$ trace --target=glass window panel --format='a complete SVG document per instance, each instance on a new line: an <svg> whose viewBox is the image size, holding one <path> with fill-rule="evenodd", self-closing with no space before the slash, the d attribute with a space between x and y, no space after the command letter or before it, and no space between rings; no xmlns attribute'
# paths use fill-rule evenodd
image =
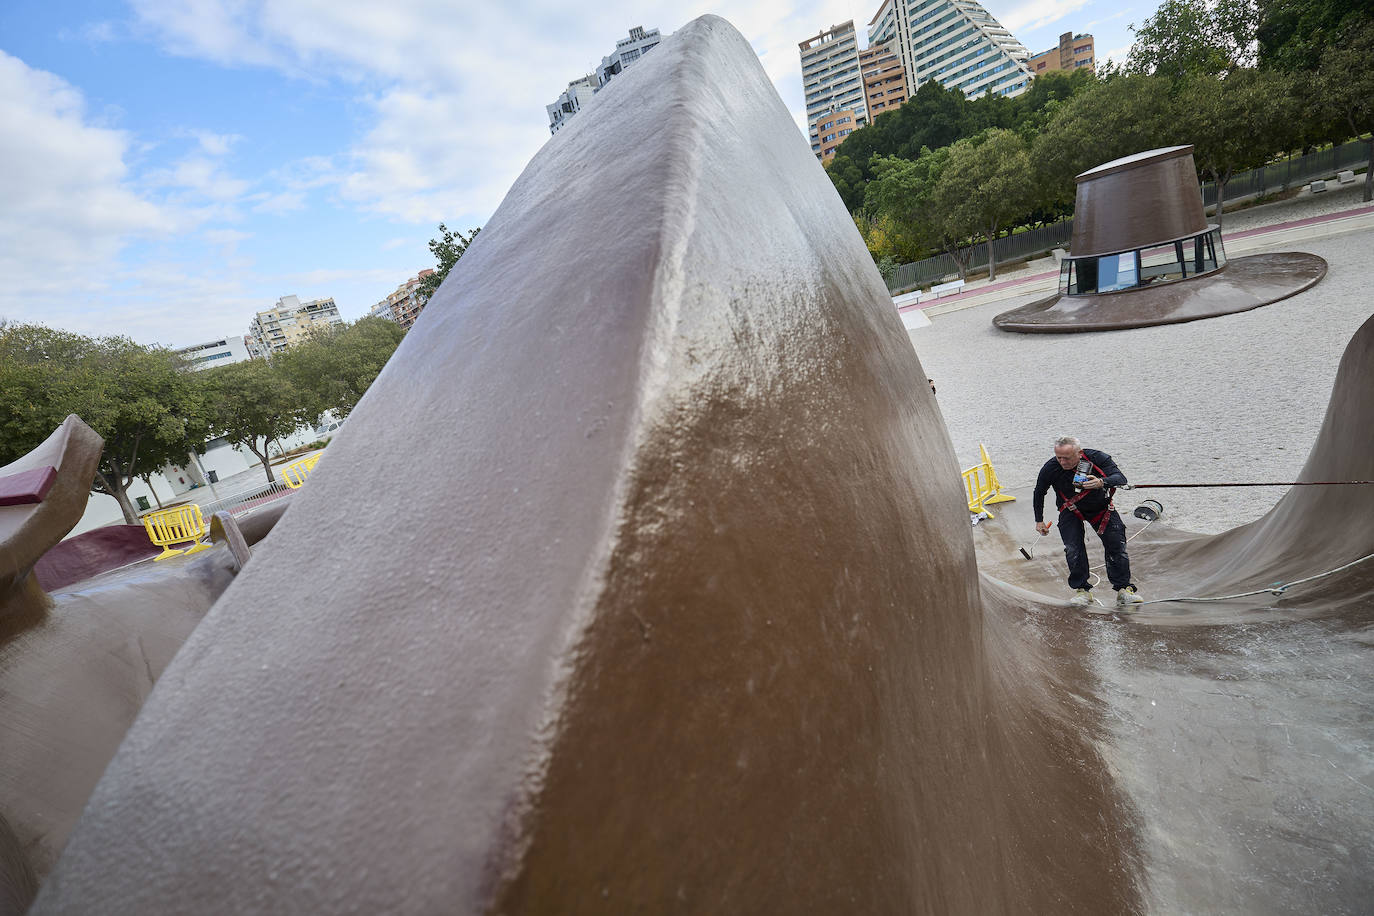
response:
<svg viewBox="0 0 1374 916"><path fill-rule="evenodd" d="M1144 284L1182 279L1183 275L1177 247L1172 243L1140 251L1140 283Z"/></svg>
<svg viewBox="0 0 1374 916"><path fill-rule="evenodd" d="M1188 239L1179 243L1183 268L1185 277L1190 277L1202 271L1198 260L1196 239Z"/></svg>
<svg viewBox="0 0 1374 916"><path fill-rule="evenodd" d="M1136 259L1134 251L1096 258L1098 279L1097 288L1100 293L1130 288L1137 285Z"/></svg>

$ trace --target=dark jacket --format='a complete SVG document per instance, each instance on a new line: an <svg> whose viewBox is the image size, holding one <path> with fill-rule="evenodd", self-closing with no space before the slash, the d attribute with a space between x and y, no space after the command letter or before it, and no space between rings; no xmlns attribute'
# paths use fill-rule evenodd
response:
<svg viewBox="0 0 1374 916"><path fill-rule="evenodd" d="M1105 452L1084 448L1081 453L1097 467L1092 474L1103 478L1105 486L1101 489L1089 491L1075 504L1084 515L1090 517L1100 514L1109 504L1107 489L1124 485L1128 480L1117 466L1110 455ZM1063 469L1056 459L1052 458L1043 465L1039 473L1033 494L1033 509L1036 522L1043 522L1044 498L1051 486L1055 492L1057 510L1061 509L1067 499L1078 494L1073 485L1074 469Z"/></svg>

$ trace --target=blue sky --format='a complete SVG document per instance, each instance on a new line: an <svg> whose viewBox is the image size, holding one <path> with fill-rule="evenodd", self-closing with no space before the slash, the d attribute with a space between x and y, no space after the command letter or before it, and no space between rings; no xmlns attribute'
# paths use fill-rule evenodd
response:
<svg viewBox="0 0 1374 916"><path fill-rule="evenodd" d="M124 334L142 342L181 346L244 332L253 313L287 294L334 297L344 317L353 320L432 259L426 245L440 221L464 230L485 223L522 167L548 138L545 109L571 80L591 70L635 24L670 32L705 11L724 15L749 39L799 125L803 106L797 43L833 24L854 19L861 35L878 2L602 3L590 6L540 2L458 4L449 0L7 0L0 4L0 319L38 322L91 335ZM984 5L1034 53L1053 47L1060 31L1092 31L1099 58L1123 57L1131 42L1128 26L1153 12L1153 0L1136 7L1098 0L995 0Z"/></svg>

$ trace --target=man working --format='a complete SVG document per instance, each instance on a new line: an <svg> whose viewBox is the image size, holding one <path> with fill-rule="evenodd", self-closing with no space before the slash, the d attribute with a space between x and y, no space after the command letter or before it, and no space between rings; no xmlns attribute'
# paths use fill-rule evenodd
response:
<svg viewBox="0 0 1374 916"><path fill-rule="evenodd" d="M1131 581L1124 524L1110 501L1115 488L1126 483L1126 478L1108 453L1081 447L1076 437L1064 436L1055 441L1054 458L1046 462L1039 473L1033 494L1033 508L1037 532L1043 536L1048 533L1052 523L1043 520L1045 494L1052 486L1055 491L1059 530L1064 543L1069 572L1068 583L1075 591L1071 604L1086 606L1093 602L1089 584L1089 567L1085 545L1084 522L1097 532L1104 546L1108 579L1117 592L1117 606L1129 607L1142 601Z"/></svg>

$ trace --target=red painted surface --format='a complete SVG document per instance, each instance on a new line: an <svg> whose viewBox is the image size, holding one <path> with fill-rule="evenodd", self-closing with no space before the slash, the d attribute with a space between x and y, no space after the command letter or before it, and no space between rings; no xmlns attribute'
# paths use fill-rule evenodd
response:
<svg viewBox="0 0 1374 916"><path fill-rule="evenodd" d="M50 466L46 466L0 477L0 506L28 505L40 503L51 487L56 479L56 469Z"/></svg>

